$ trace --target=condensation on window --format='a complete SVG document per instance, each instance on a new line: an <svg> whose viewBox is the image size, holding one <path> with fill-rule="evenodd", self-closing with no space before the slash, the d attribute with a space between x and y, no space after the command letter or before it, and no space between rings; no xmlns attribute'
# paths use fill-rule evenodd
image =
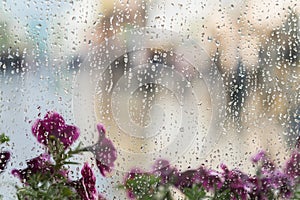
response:
<svg viewBox="0 0 300 200"><path fill-rule="evenodd" d="M63 115L66 123L78 126L81 134L76 142L88 146L94 144L99 140L95 124L102 123L105 127L107 136L113 143L117 151L117 158L114 164L114 169L108 177L103 177L89 153L82 153L75 159L80 165L69 165L70 179L76 179L80 176L81 164L87 162L93 167L97 181L97 190L108 199L127 199L126 192L118 187L123 180L126 173L135 168L148 171L157 159L166 159L180 170L193 169L202 165L217 169L221 163L226 163L231 169L236 167L248 173L254 173L254 166L248 159L261 150L265 150L278 166L282 166L295 145L300 133L300 64L299 59L300 43L300 6L297 0L284 1L258 0L251 1L235 0L190 0L186 1L170 0L161 1L157 0L113 1L106 0L92 1L38 1L34 0L18 1L5 1L0 2L0 131L9 137L11 141L1 144L2 151L10 151L11 157L5 169L0 175L0 193L4 199L16 199L17 186L21 187L21 182L11 173L12 169L27 167L26 160L36 157L45 151L45 147L35 139L32 133L32 126L37 118L43 118L47 112L54 111Z"/></svg>

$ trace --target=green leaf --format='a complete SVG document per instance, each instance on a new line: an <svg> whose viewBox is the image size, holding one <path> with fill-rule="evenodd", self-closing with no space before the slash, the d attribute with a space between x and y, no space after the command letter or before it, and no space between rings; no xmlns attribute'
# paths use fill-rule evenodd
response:
<svg viewBox="0 0 300 200"><path fill-rule="evenodd" d="M204 188L200 186L194 184L192 187L193 188L185 188L181 191L184 193L188 200L200 200L206 197L206 192Z"/></svg>
<svg viewBox="0 0 300 200"><path fill-rule="evenodd" d="M290 199L295 200L300 200L300 189L299 178L297 178L295 182L298 183L298 184L294 186L293 193L293 197Z"/></svg>
<svg viewBox="0 0 300 200"><path fill-rule="evenodd" d="M147 174L138 174L140 175L136 175L133 179L128 179L125 184L125 189L129 190L133 193L136 198L137 199L148 200L152 200L158 191L158 187L160 182L160 178L153 175Z"/></svg>
<svg viewBox="0 0 300 200"><path fill-rule="evenodd" d="M231 199L231 196L230 191L231 190L227 189L221 192L216 192L214 198L212 199L219 200L226 200Z"/></svg>
<svg viewBox="0 0 300 200"><path fill-rule="evenodd" d="M161 199L164 200L174 200L169 189L169 187L164 187L165 189L164 188L164 193L165 193Z"/></svg>
<svg viewBox="0 0 300 200"><path fill-rule="evenodd" d="M8 136L6 136L3 132L0 136L0 142L1 144L7 142L11 141L10 140Z"/></svg>
<svg viewBox="0 0 300 200"><path fill-rule="evenodd" d="M87 152L88 151L86 147L82 148L83 145L81 141L76 148L74 150L70 149L68 153L70 156L84 152Z"/></svg>
<svg viewBox="0 0 300 200"><path fill-rule="evenodd" d="M62 195L66 197L71 197L72 196L74 192L69 188L68 187L64 187L63 189L62 187Z"/></svg>
<svg viewBox="0 0 300 200"><path fill-rule="evenodd" d="M22 187L21 188L17 187L17 195L18 199L43 200L61 200L80 199L77 194L73 187L68 184L69 180L65 177L61 175L59 171L55 171L57 172L39 173L31 174L27 182L27 184Z"/></svg>
<svg viewBox="0 0 300 200"><path fill-rule="evenodd" d="M51 135L49 138L48 148L50 153L53 157L53 158L57 165L62 165L62 163L65 159L69 158L68 157L65 152L65 149L63 144L59 139L54 136Z"/></svg>

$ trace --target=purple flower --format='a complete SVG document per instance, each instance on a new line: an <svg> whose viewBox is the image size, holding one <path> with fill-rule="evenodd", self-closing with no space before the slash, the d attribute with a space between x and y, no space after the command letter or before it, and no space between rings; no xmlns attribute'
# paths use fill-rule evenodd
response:
<svg viewBox="0 0 300 200"><path fill-rule="evenodd" d="M292 179L294 180L298 178L300 175L300 153L297 151L293 151L290 158L287 162L284 169L284 173Z"/></svg>
<svg viewBox="0 0 300 200"><path fill-rule="evenodd" d="M135 178L140 176L138 175L149 174L145 172L140 169L136 168L135 168L131 170L130 171L130 172L125 175L124 180L124 185L128 184L126 182L131 179L135 179ZM129 199L135 199L135 197L134 193L131 188L126 188L127 195Z"/></svg>
<svg viewBox="0 0 300 200"><path fill-rule="evenodd" d="M257 163L266 157L266 152L262 150L260 150L257 154L252 157L251 160L253 163Z"/></svg>
<svg viewBox="0 0 300 200"><path fill-rule="evenodd" d="M124 180L124 184L127 180L131 179L134 179L135 177L140 175L143 174L148 174L142 170L138 168L133 168L135 169L131 169L130 172L125 175Z"/></svg>
<svg viewBox="0 0 300 200"><path fill-rule="evenodd" d="M4 170L6 166L8 161L9 161L10 157L10 152L0 152L0 172L1 174Z"/></svg>
<svg viewBox="0 0 300 200"><path fill-rule="evenodd" d="M269 177L260 177L254 176L249 178L250 185L251 189L249 193L250 199L255 199L268 200L269 198L269 193L271 193L273 188L272 187L272 179Z"/></svg>
<svg viewBox="0 0 300 200"><path fill-rule="evenodd" d="M272 186L279 191L279 196L285 199L290 199L292 195L292 184L291 180L286 174L281 172L282 171L276 170L272 175Z"/></svg>
<svg viewBox="0 0 300 200"><path fill-rule="evenodd" d="M223 189L229 189L232 194L232 198L235 199L237 198L234 196L238 195L241 199L246 200L248 197L248 192L250 192L251 186L252 185L251 183L248 175L236 169L230 170L228 168L225 164L221 164L221 169L224 171L223 174L225 181L224 179Z"/></svg>
<svg viewBox="0 0 300 200"><path fill-rule="evenodd" d="M184 188L191 187L195 184L201 184L207 191L212 190L216 187L218 189L220 189L223 183L223 179L222 175L218 172L213 170L208 170L203 167L198 168L200 169L194 170L189 170L179 173L177 177L177 180L174 185L180 189Z"/></svg>
<svg viewBox="0 0 300 200"><path fill-rule="evenodd" d="M271 193L274 193L274 191L278 191L277 195L285 199L289 199L292 194L293 181L299 174L299 167L300 155L296 152L293 153L290 159L287 163L285 169L284 167L284 172L282 172L276 168L275 164L266 156L265 152L261 151L251 160L255 163L261 162L261 171L259 175L255 177L251 178L251 183L253 184L252 191L250 194L251 198L264 199L268 199L268 195Z"/></svg>
<svg viewBox="0 0 300 200"><path fill-rule="evenodd" d="M292 195L292 190L293 184L290 178L285 174L278 170L275 170L270 173L266 174L266 173L259 176L252 177L251 176L250 181L253 185L251 189L251 192L249 192L249 196L253 199L260 199L265 200L269 199L269 195L273 193L277 193L276 195L284 199L289 199Z"/></svg>
<svg viewBox="0 0 300 200"><path fill-rule="evenodd" d="M177 177L176 178L176 182L174 184L177 188L181 189L185 188L189 188L192 187L196 180L198 176L197 175L197 170L189 170L182 172L178 173Z"/></svg>
<svg viewBox="0 0 300 200"><path fill-rule="evenodd" d="M214 170L208 170L203 167L202 167L198 169L200 177L200 182L205 189L208 190L208 191L216 188L219 189L222 187L224 180L222 174Z"/></svg>
<svg viewBox="0 0 300 200"><path fill-rule="evenodd" d="M22 182L26 183L29 179L31 175L38 173L46 174L47 173L52 173L53 171L53 166L50 162L50 155L48 154L41 154L41 155L28 161L27 162L27 168L21 170L13 169L12 172L13 175L18 177Z"/></svg>
<svg viewBox="0 0 300 200"><path fill-rule="evenodd" d="M32 127L32 131L33 135L37 138L38 141L46 146L48 145L50 136L53 136L59 139L60 141L64 146L66 148L73 144L74 141L78 139L79 135L79 129L75 126L73 126L65 124L65 121L61 115L60 115L56 112L48 112L45 116L43 120L39 119L34 123Z"/></svg>
<svg viewBox="0 0 300 200"><path fill-rule="evenodd" d="M86 148L94 154L96 159L96 163L102 175L105 176L107 172L111 172L112 168L114 167L114 163L117 157L117 153L115 148L113 145L112 141L105 137L105 133L106 133L105 129L103 125L99 123L97 127L99 134L99 139L96 145Z"/></svg>
<svg viewBox="0 0 300 200"><path fill-rule="evenodd" d="M262 172L273 171L274 171L276 167L274 163L268 158L265 151L262 150L260 151L251 159L253 163L258 164L258 162L261 162L261 168Z"/></svg>
<svg viewBox="0 0 300 200"><path fill-rule="evenodd" d="M178 174L178 170L174 167L170 166L170 165L169 161L161 159L157 160L156 161L152 167L153 169L152 174L153 174L160 177L162 180L162 184L165 184L173 180Z"/></svg>
<svg viewBox="0 0 300 200"><path fill-rule="evenodd" d="M85 163L81 171L82 178L77 181L76 181L73 183L75 188L79 195L83 200L92 200L101 199L98 197L104 198L97 194L96 186L96 178L92 170L88 164L89 163Z"/></svg>

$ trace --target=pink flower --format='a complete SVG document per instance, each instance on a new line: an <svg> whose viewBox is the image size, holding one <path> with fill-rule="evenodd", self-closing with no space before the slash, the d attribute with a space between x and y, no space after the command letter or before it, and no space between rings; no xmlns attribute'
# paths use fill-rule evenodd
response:
<svg viewBox="0 0 300 200"><path fill-rule="evenodd" d="M43 120L39 119L34 123L32 127L32 131L33 135L37 138L38 141L46 146L48 146L50 136L53 136L59 139L60 142L64 145L65 149L69 147L71 145L78 139L79 135L79 129L75 126L67 125L64 120L62 116L57 113L52 111L53 112L48 112L45 116Z"/></svg>
<svg viewBox="0 0 300 200"><path fill-rule="evenodd" d="M260 162L261 166L261 170L259 175L255 177L251 177L249 181L253 184L250 194L249 192L251 198L268 199L268 195L274 191L278 191L277 195L285 199L289 199L292 195L293 179L297 177L299 173L298 174L299 162L299 154L296 152L293 153L291 159L287 163L285 168L283 172L276 167L273 161L269 159L264 151L260 151L252 160L255 164Z"/></svg>
<svg viewBox="0 0 300 200"><path fill-rule="evenodd" d="M203 187L207 190L211 190L216 189L214 188L220 189L224 181L222 174L214 170L210 169L208 170L203 167L201 167L196 171L198 171L198 175L197 175L199 180Z"/></svg>
<svg viewBox="0 0 300 200"><path fill-rule="evenodd" d="M38 173L44 173L42 174L48 173L52 173L53 171L53 166L50 162L50 155L48 154L42 154L39 156L34 158L27 161L27 168L21 170L13 169L12 172L13 175L18 177L21 181L26 183L30 177L32 175Z"/></svg>
<svg viewBox="0 0 300 200"><path fill-rule="evenodd" d="M176 180L174 184L174 185L180 189L187 188L188 188L192 187L198 176L197 173L198 173L197 170L196 170L192 169L194 170L189 170L182 172L178 173L177 178L176 176Z"/></svg>
<svg viewBox="0 0 300 200"><path fill-rule="evenodd" d="M170 165L169 161L161 159L158 159L154 164L152 167L153 169L152 174L153 174L160 177L162 180L162 184L165 184L171 181L173 181L178 174L178 170Z"/></svg>
<svg viewBox="0 0 300 200"><path fill-rule="evenodd" d="M99 197L104 198L97 194L96 186L96 178L92 170L88 164L89 163L85 163L81 171L82 178L77 181L76 181L73 183L76 190L80 196L83 200L95 200Z"/></svg>
<svg viewBox="0 0 300 200"><path fill-rule="evenodd" d="M229 170L227 166L225 164L221 164L221 167L224 172L223 173L224 181L223 186L225 190L228 189L229 189L233 198L231 199L238 199L234 196L238 195L242 200L244 200L248 199L248 192L250 192L251 188L253 185L250 180L250 177L246 174L237 169Z"/></svg>
<svg viewBox="0 0 300 200"><path fill-rule="evenodd" d="M262 160L266 158L266 152L262 150L260 150L257 154L252 157L251 160L253 163L257 163Z"/></svg>
<svg viewBox="0 0 300 200"><path fill-rule="evenodd" d="M135 178L145 174L149 175L149 174L140 169L136 168L135 168L131 170L130 171L130 172L125 175L124 180L124 184L127 185L127 181L131 179L135 179ZM128 187L130 188L126 188L127 196L130 199L134 199L136 198L133 191L132 192L132 188Z"/></svg>
<svg viewBox="0 0 300 200"><path fill-rule="evenodd" d="M105 176L107 172L111 172L112 168L114 167L114 163L117 157L117 152L112 142L112 141L105 137L105 133L106 133L105 129L103 125L99 123L97 127L99 133L99 137L98 141L94 146L88 147L86 148L90 151L95 155L97 167L98 167L102 175Z"/></svg>
<svg viewBox="0 0 300 200"><path fill-rule="evenodd" d="M220 189L223 183L223 179L222 174L218 172L213 170L209 170L202 166L197 169L188 170L180 173L178 173L176 182L173 184L180 189L187 188L189 188L193 186L193 184L201 184L207 191L215 189L215 188Z"/></svg>
<svg viewBox="0 0 300 200"><path fill-rule="evenodd" d="M284 169L285 174L290 177L290 178L295 180L296 179L300 177L300 153L297 151L293 151L290 158L287 162Z"/></svg>
<svg viewBox="0 0 300 200"><path fill-rule="evenodd" d="M279 193L278 195L284 199L289 199L292 197L293 185L291 179L284 173L278 170L277 170L273 172L272 177L272 186L279 191Z"/></svg>
<svg viewBox="0 0 300 200"><path fill-rule="evenodd" d="M269 199L269 194L272 193L273 188L272 185L272 178L268 177L263 177L253 176L249 178L249 181L251 185L251 190L249 193L250 199L254 199L267 200Z"/></svg>
<svg viewBox="0 0 300 200"><path fill-rule="evenodd" d="M269 172L274 171L276 167L273 161L268 158L265 151L262 150L260 151L253 157L252 158L252 162L256 164L259 164L257 163L261 162L261 170L264 172Z"/></svg>

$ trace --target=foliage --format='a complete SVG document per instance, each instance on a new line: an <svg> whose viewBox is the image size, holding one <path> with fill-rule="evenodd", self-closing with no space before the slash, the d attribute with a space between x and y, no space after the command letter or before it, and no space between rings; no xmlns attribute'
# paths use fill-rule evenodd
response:
<svg viewBox="0 0 300 200"><path fill-rule="evenodd" d="M194 200L209 199L216 200L229 199L236 200L259 199L265 200L278 199L300 199L300 152L299 145L300 141L299 138L296 147L292 152L283 168L277 167L264 151L258 152L252 159L252 163L258 167L255 175L248 174L243 172L238 169L230 169L224 164L220 165L221 171L207 168L203 165L195 169L191 169L182 171L173 166L166 160L160 159L155 162L151 171L146 172L138 169L132 169L126 176L123 184L118 187L127 191L128 198L142 200L171 200L175 199L174 190L180 191L186 200ZM96 179L92 169L86 162L83 166L81 172L82 177L77 180L71 180L69 176L68 165L76 165L80 164L70 160L77 155L83 152L89 151L93 153L96 159L96 164L103 176L113 168L117 155L116 150L112 143L106 136L104 126L100 124L96 125L100 136L97 143L88 147L82 147L80 142L77 147L71 148L79 136L79 129L72 125L67 125L62 117L57 112L48 112L43 119L38 119L32 127L32 131L38 142L44 145L45 149L44 153L27 161L27 168L12 170L12 174L18 177L23 185L17 188L17 195L18 199L46 200L51 199L63 200L76 199L91 200L104 199L96 189ZM10 152L1 152L1 169L3 171L10 157ZM9 138L3 134L0 137L0 143L8 142Z"/></svg>
<svg viewBox="0 0 300 200"><path fill-rule="evenodd" d="M202 199L221 200L226 200L230 199L235 200L260 199L264 200L285 199L300 199L300 183L299 179L300 175L300 151L298 143L295 149L291 154L284 167L280 169L275 165L273 161L268 158L266 152L261 151L252 158L252 162L257 166L257 171L255 175L251 175L243 172L238 169L230 169L224 164L220 165L222 171L218 171L206 168L202 165L197 169L188 170L180 172L174 166L170 166L169 161L159 161L165 165L158 168L154 167L155 170L148 172L143 172L139 170L133 170L125 177L124 185L130 198L139 200L146 199L164 200L169 198L162 196L158 198L154 195L157 191L157 188L165 188L165 191L169 191L169 188L175 187L184 195L186 200L198 200ZM148 194L151 190L151 196Z"/></svg>
<svg viewBox="0 0 300 200"><path fill-rule="evenodd" d="M54 199L61 200L78 199L89 200L104 199L96 189L96 179L92 170L88 163L85 163L81 171L82 178L75 180L71 180L69 177L68 165L77 165L80 164L69 160L82 152L91 151L94 155L98 166L100 170L110 171L116 158L116 154L115 149L111 142L105 136L104 128L99 131L100 124L97 125L99 133L99 141L95 145L87 147L82 147L81 143L76 147L72 149L71 147L78 138L80 134L79 129L75 126L66 124L62 116L55 112L48 112L43 119L36 120L32 127L32 134L36 137L37 141L45 146L45 152L37 157L31 159L27 161L27 168L23 169L16 169L12 170L12 174L18 177L23 184L23 187L17 187L17 195L18 199L43 200Z"/></svg>

